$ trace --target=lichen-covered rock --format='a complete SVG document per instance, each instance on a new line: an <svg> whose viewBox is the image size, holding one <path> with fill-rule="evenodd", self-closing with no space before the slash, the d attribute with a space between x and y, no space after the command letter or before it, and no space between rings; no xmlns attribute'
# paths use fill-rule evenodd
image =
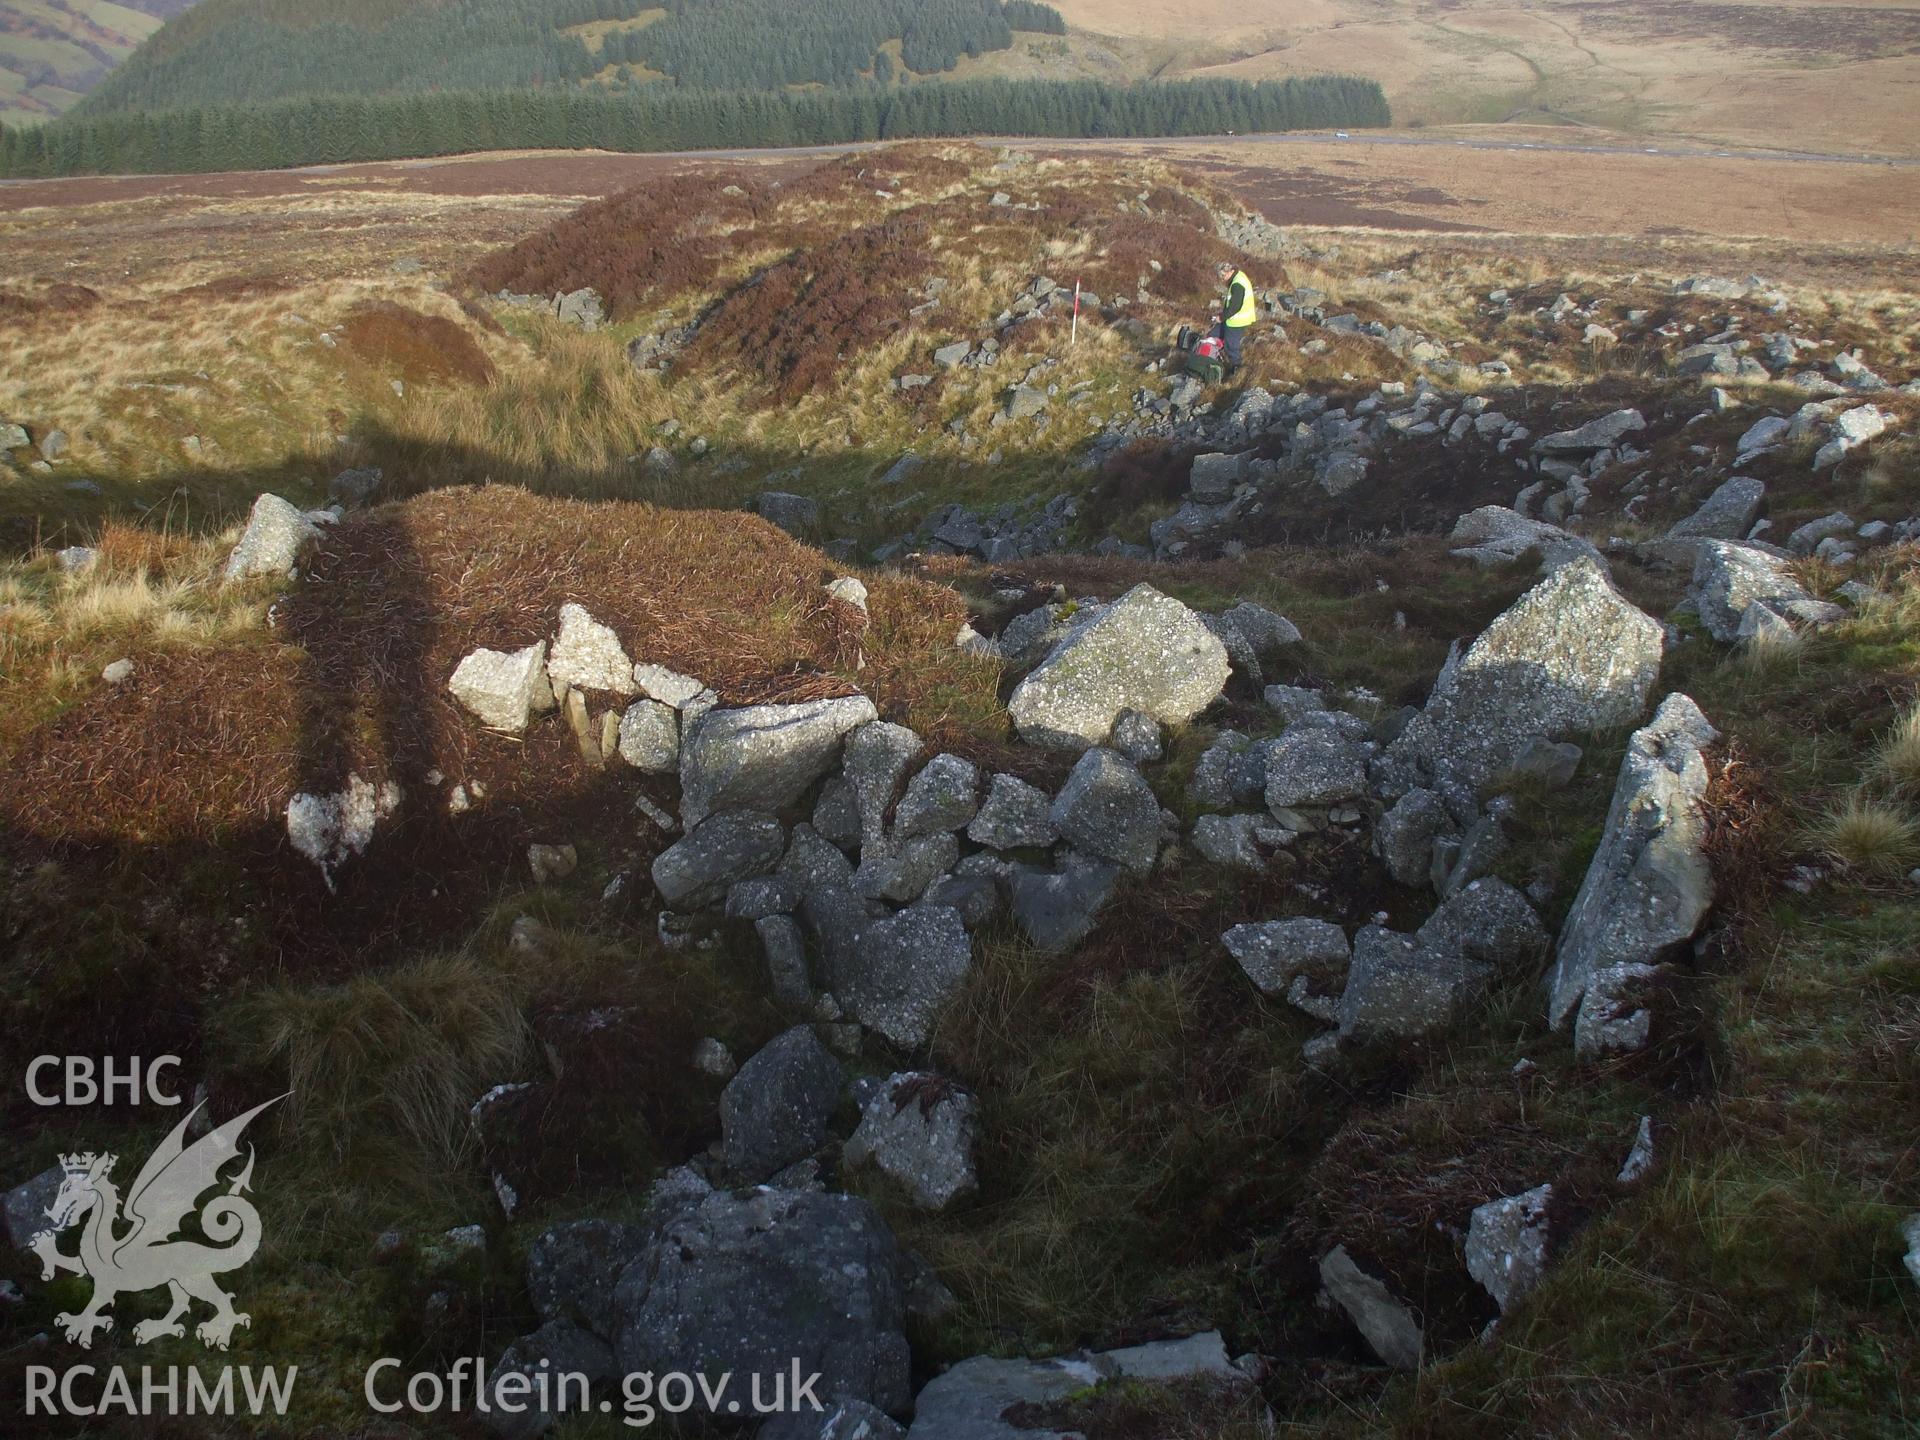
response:
<svg viewBox="0 0 1920 1440"><path fill-rule="evenodd" d="M1264 803L1266 778L1267 747L1234 730L1222 730L1201 755L1189 784L1189 794L1197 806L1214 809Z"/></svg>
<svg viewBox="0 0 1920 1440"><path fill-rule="evenodd" d="M529 1247L527 1257L528 1296L543 1321L574 1323L606 1339L618 1331L618 1312L614 1304L614 1288L622 1272L647 1247L647 1233L642 1227L597 1218L560 1223L539 1234Z"/></svg>
<svg viewBox="0 0 1920 1440"><path fill-rule="evenodd" d="M1240 635L1255 654L1264 655L1301 642L1302 636L1298 628L1287 618L1253 602L1240 601L1221 614L1220 620Z"/></svg>
<svg viewBox="0 0 1920 1440"><path fill-rule="evenodd" d="M813 827L803 822L794 827L787 852L778 868L780 876L792 883L803 892L822 884L851 884L855 868L842 851L826 839Z"/></svg>
<svg viewBox="0 0 1920 1440"><path fill-rule="evenodd" d="M228 583L259 575L286 575L294 566L302 547L319 533L314 520L289 502L269 493L262 493L254 502L246 528L227 561L223 578Z"/></svg>
<svg viewBox="0 0 1920 1440"><path fill-rule="evenodd" d="M1143 583L1088 621L1073 625L1048 656L1016 689L1007 708L1022 738L1034 744L1082 750L1105 742L1121 710L1133 708L1165 724L1183 723L1217 699L1230 673L1225 649L1194 611Z"/></svg>
<svg viewBox="0 0 1920 1440"><path fill-rule="evenodd" d="M1267 862L1257 845L1256 837L1261 827L1269 823L1265 816L1205 814L1195 821L1191 837L1194 848L1203 858L1216 865L1256 871L1265 870Z"/></svg>
<svg viewBox="0 0 1920 1440"><path fill-rule="evenodd" d="M905 839L961 830L970 823L979 809L979 771L973 763L955 755L944 753L934 756L909 783L897 807L893 830L895 838Z"/></svg>
<svg viewBox="0 0 1920 1440"><path fill-rule="evenodd" d="M1142 875L1151 869L1159 849L1161 809L1149 785L1134 766L1116 751L1099 746L1084 752L1051 805L1050 816L1060 835L1087 853L1113 862Z"/></svg>
<svg viewBox="0 0 1920 1440"><path fill-rule="evenodd" d="M1507 507L1489 505L1460 516L1449 536L1452 554L1486 569L1517 562L1534 557L1549 569L1584 555L1598 561L1598 550L1589 542L1557 526L1524 516Z"/></svg>
<svg viewBox="0 0 1920 1440"><path fill-rule="evenodd" d="M1475 880L1444 901L1415 933L1415 939L1429 951L1460 956L1501 971L1512 971L1540 959L1549 944L1549 935L1525 897L1511 885L1495 876Z"/></svg>
<svg viewBox="0 0 1920 1440"><path fill-rule="evenodd" d="M1843 607L1816 600L1793 576L1787 560L1757 546L1710 540L1699 545L1688 595L1712 638L1728 644L1738 641L1749 610L1758 605L1789 622L1813 625L1830 623L1845 617Z"/></svg>
<svg viewBox="0 0 1920 1440"><path fill-rule="evenodd" d="M822 1401L864 1400L886 1411L904 1412L911 1400L902 1257L891 1231L867 1202L845 1194L766 1189L716 1193L672 1218L621 1278L615 1293L620 1322L615 1354L622 1372L732 1374L737 1387L760 1375L763 1394L770 1394L773 1374L820 1374L815 1392Z"/></svg>
<svg viewBox="0 0 1920 1440"><path fill-rule="evenodd" d="M917 899L934 880L950 869L958 858L959 846L955 835L942 831L906 839L892 837L870 839L861 851L861 862L853 877L854 889L864 896L905 904Z"/></svg>
<svg viewBox="0 0 1920 1440"><path fill-rule="evenodd" d="M827 946L828 986L848 1017L874 1030L895 1045L909 1049L924 1045L940 1010L956 991L971 967L971 942L960 913L947 906L917 905L862 925L849 946Z"/></svg>
<svg viewBox="0 0 1920 1440"><path fill-rule="evenodd" d="M1444 1031L1459 1019L1469 1004L1483 993L1492 973L1488 967L1458 955L1427 950L1412 937L1369 925L1355 936L1353 955L1336 1013L1341 1040L1364 1041L1422 1037Z"/></svg>
<svg viewBox="0 0 1920 1440"><path fill-rule="evenodd" d="M845 735L877 716L872 702L864 696L708 711L685 726L681 746L682 818L691 827L715 811L735 806L774 810L792 803L838 761Z"/></svg>
<svg viewBox="0 0 1920 1440"><path fill-rule="evenodd" d="M1295 978L1302 975L1322 984L1338 981L1347 971L1353 951L1342 928L1327 921L1310 917L1293 918L1235 925L1223 934L1221 942L1262 994L1284 997Z"/></svg>
<svg viewBox="0 0 1920 1440"><path fill-rule="evenodd" d="M1504 1315L1539 1283L1546 1267L1552 1185L1544 1184L1529 1191L1488 1202L1473 1210L1465 1245L1467 1268L1474 1279L1493 1297Z"/></svg>
<svg viewBox="0 0 1920 1440"><path fill-rule="evenodd" d="M1121 712L1114 725L1111 746L1134 764L1139 765L1161 760L1165 753L1163 729L1159 722L1139 711L1129 709Z"/></svg>
<svg viewBox="0 0 1920 1440"><path fill-rule="evenodd" d="M1396 883L1410 887L1426 884L1431 877L1434 843L1440 836L1458 834L1458 826L1437 793L1417 786L1401 797L1381 819L1375 834L1375 849Z"/></svg>
<svg viewBox="0 0 1920 1440"><path fill-rule="evenodd" d="M648 663L637 663L633 668L634 681L640 693L651 699L679 711L685 709L702 696L710 696L712 692L700 681L660 665Z"/></svg>
<svg viewBox="0 0 1920 1440"><path fill-rule="evenodd" d="M686 834L656 857L650 873L664 901L673 909L698 909L719 902L734 882L770 871L779 863L786 848L786 831L775 816L753 811L729 811L711 816L690 828Z"/></svg>
<svg viewBox="0 0 1920 1440"><path fill-rule="evenodd" d="M1376 777L1395 796L1421 783L1444 792L1447 783L1477 788L1502 771L1537 735L1555 739L1602 730L1635 720L1643 713L1664 656L1665 629L1619 594L1603 570L1590 559L1576 558L1554 570L1491 624L1464 654L1449 659L1427 704L1388 748Z"/></svg>
<svg viewBox="0 0 1920 1440"><path fill-rule="evenodd" d="M562 694L570 686L583 691L601 691L623 696L634 695L638 689L633 666L613 629L595 620L582 606L569 602L561 607L559 632L548 656L548 672L555 694Z"/></svg>
<svg viewBox="0 0 1920 1440"><path fill-rule="evenodd" d="M856 1168L871 1163L904 1188L918 1209L938 1212L977 1188L973 1154L978 1114L977 1098L943 1077L925 1072L899 1072L888 1077L865 1104L860 1123L842 1153L846 1164Z"/></svg>
<svg viewBox="0 0 1920 1440"><path fill-rule="evenodd" d="M1638 409L1619 409L1575 429L1548 434L1535 444L1535 450L1550 453L1586 452L1612 448L1625 436L1645 429L1646 423Z"/></svg>
<svg viewBox="0 0 1920 1440"><path fill-rule="evenodd" d="M1653 1013L1648 1002L1664 967L1631 962L1606 966L1594 972L1580 1000L1574 1024L1575 1054L1582 1059L1596 1059L1643 1050L1651 1038Z"/></svg>
<svg viewBox="0 0 1920 1440"><path fill-rule="evenodd" d="M901 784L923 747L920 737L908 727L877 720L854 729L847 738L843 761L843 776L850 791L858 819L858 837L860 841L880 836L884 832L886 812L893 804Z"/></svg>
<svg viewBox="0 0 1920 1440"><path fill-rule="evenodd" d="M1367 793L1367 746L1330 726L1312 723L1317 717L1309 715L1296 722L1266 748L1265 800L1270 810L1277 812L1303 806L1329 806L1359 797Z"/></svg>
<svg viewBox="0 0 1920 1440"><path fill-rule="evenodd" d="M821 1044L809 1026L799 1024L782 1033L742 1065L721 1093L722 1159L729 1173L741 1183L759 1183L791 1164L814 1153L826 1139L829 1122L846 1079L841 1065Z"/></svg>
<svg viewBox="0 0 1920 1440"><path fill-rule="evenodd" d="M1694 538L1729 540L1741 540L1750 533L1763 508L1767 494L1764 482L1750 477L1735 476L1723 481L1693 514L1678 522L1667 532L1670 539Z"/></svg>
<svg viewBox="0 0 1920 1440"><path fill-rule="evenodd" d="M555 701L546 670L546 642L542 640L517 652L501 652L481 647L464 657L449 680L448 691L485 726L512 733L522 733L533 715L553 709Z"/></svg>
<svg viewBox="0 0 1920 1440"><path fill-rule="evenodd" d="M678 714L671 706L652 700L638 700L629 706L620 718L617 746L618 754L626 764L647 774L671 774L678 770L680 739Z"/></svg>
<svg viewBox="0 0 1920 1440"><path fill-rule="evenodd" d="M1651 723L1631 736L1600 843L1560 934L1556 959L1549 980L1548 1021L1563 1029L1597 971L1622 964L1655 964L1692 937L1714 898L1711 868L1705 856L1706 820L1703 804L1709 777L1702 751L1719 736L1691 698L1677 693L1666 698Z"/></svg>

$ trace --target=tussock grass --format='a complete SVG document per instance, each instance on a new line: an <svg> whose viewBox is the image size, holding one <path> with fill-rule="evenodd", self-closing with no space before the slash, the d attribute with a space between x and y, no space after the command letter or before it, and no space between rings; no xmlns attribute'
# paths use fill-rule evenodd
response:
<svg viewBox="0 0 1920 1440"><path fill-rule="evenodd" d="M1857 793L1828 808L1808 829L1808 841L1830 857L1865 875L1877 878L1894 878L1920 863L1920 821L1902 807Z"/></svg>
<svg viewBox="0 0 1920 1440"><path fill-rule="evenodd" d="M367 1147L389 1147L396 1155L410 1152L439 1166L458 1165L472 1150L473 1137L466 1110L488 1085L508 1076L530 1053L530 1033L522 1011L529 979L463 954L430 956L318 990L284 986L267 989L240 1005L227 1021L236 1052L282 1068L291 1095L287 1103L293 1127L303 1143L322 1147L340 1159Z"/></svg>
<svg viewBox="0 0 1920 1440"><path fill-rule="evenodd" d="M1920 792L1920 703L1906 709L1882 738L1875 752L1874 765L1876 772L1892 784L1910 792Z"/></svg>

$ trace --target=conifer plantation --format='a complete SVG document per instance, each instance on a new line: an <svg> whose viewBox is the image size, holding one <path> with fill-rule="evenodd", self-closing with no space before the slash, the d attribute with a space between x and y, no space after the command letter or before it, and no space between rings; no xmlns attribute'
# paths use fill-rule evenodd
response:
<svg viewBox="0 0 1920 1440"><path fill-rule="evenodd" d="M1312 76L1259 83L1211 80L1120 87L1092 81L968 81L890 88L868 84L809 91L723 91L649 85L614 93L573 88L462 90L378 96L332 95L257 104L111 113L92 110L50 126L0 130L0 177L39 177L79 174L204 172L415 157L500 149L588 148L632 152L803 145L883 139L992 134L1046 137L1184 135L1386 125L1389 109L1377 83L1347 77Z"/></svg>

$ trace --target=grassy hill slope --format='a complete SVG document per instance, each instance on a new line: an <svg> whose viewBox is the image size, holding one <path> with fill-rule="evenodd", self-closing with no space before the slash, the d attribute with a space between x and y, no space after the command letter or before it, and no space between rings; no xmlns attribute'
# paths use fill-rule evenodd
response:
<svg viewBox="0 0 1920 1440"><path fill-rule="evenodd" d="M27 0L0 0L0 119L17 123L61 115L161 28L166 19L190 9L194 0Z"/></svg>

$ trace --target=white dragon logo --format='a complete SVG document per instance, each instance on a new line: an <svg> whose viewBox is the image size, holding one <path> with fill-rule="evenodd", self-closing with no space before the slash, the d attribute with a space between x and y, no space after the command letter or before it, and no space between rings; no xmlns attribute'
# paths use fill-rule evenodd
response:
<svg viewBox="0 0 1920 1440"><path fill-rule="evenodd" d="M242 1114L188 1146L183 1139L202 1106L196 1106L156 1149L134 1180L123 1205L119 1190L109 1177L118 1156L88 1152L61 1156L64 1179L47 1215L52 1225L29 1242L43 1263L43 1281L64 1270L92 1278L93 1294L84 1311L55 1316L68 1341L90 1349L96 1330L111 1330L114 1321L105 1311L119 1294L168 1287L172 1301L166 1316L139 1322L132 1333L140 1345L163 1336L183 1338L181 1318L197 1298L216 1312L194 1330L204 1346L227 1350L234 1327L251 1325L249 1315L233 1310L232 1297L215 1283L214 1276L246 1265L258 1248L261 1232L259 1212L239 1193L249 1188L255 1156L249 1146L244 1168L197 1212L201 1231L212 1244L175 1237L205 1191L220 1183L220 1171L239 1156L238 1138L248 1123L283 1095ZM59 1235L86 1217L76 1256L57 1250Z"/></svg>

